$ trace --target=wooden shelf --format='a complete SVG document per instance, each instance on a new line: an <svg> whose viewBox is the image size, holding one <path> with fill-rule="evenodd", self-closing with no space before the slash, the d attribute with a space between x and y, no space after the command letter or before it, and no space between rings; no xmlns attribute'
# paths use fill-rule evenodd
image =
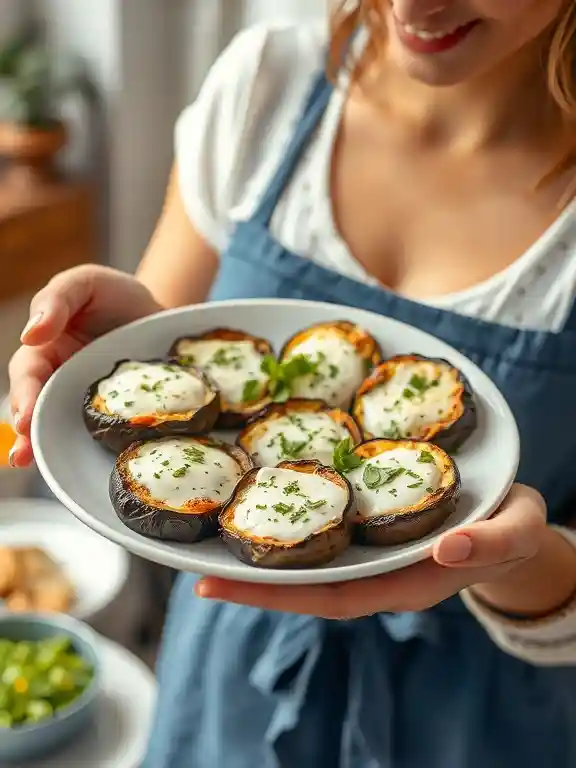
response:
<svg viewBox="0 0 576 768"><path fill-rule="evenodd" d="M15 188L0 177L0 269L3 278L0 282L0 301L11 299L23 294L30 294L40 289L58 272L76 265L97 260L97 242L95 230L94 201L91 187L83 182L65 181L29 190Z"/></svg>

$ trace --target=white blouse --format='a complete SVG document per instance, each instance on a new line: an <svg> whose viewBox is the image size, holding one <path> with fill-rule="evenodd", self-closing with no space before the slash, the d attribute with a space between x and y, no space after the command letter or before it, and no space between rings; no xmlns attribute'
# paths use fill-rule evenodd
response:
<svg viewBox="0 0 576 768"><path fill-rule="evenodd" d="M314 74L323 66L327 36L324 25L266 24L241 31L213 65L195 102L184 110L177 123L175 137L179 184L185 207L196 229L220 253L226 248L235 222L250 217L281 160L287 144L296 127ZM561 329L576 297L576 201L569 205L549 229L513 264L487 280L468 289L426 301L425 303L508 326L556 332ZM305 152L272 218L271 233L284 247L327 268L365 283L378 283L353 257L334 224L329 191L330 161L346 97L345 87L335 89L321 124ZM462 595L468 607L504 651L536 663L576 664L576 605L556 621L544 621L540 632L538 622L513 624L482 608L467 591ZM569 638L559 646L559 637Z"/></svg>

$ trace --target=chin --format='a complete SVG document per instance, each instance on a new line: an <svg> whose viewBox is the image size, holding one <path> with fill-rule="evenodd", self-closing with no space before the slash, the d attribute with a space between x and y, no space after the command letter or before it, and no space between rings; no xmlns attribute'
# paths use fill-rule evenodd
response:
<svg viewBox="0 0 576 768"><path fill-rule="evenodd" d="M434 57L419 57L410 53L401 48L395 48L391 53L391 60L396 68L404 73L412 80L434 87L445 87L454 86L474 78L477 74L478 67L472 66L471 61L463 62L461 56L459 61L455 61L455 57L450 57L441 55Z"/></svg>

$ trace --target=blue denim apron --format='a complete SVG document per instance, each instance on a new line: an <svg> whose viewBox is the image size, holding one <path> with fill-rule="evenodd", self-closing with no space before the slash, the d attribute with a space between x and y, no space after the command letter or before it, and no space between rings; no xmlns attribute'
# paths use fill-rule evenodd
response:
<svg viewBox="0 0 576 768"><path fill-rule="evenodd" d="M160 696L145 768L507 768L576 767L576 668L536 668L500 652L456 596L425 613L383 614L348 622L334 622L201 600L193 596L194 575L181 575L173 593L159 666ZM461 350L488 374L507 397L520 426L523 450L518 479L539 489L546 496L552 520L567 522L576 489L576 313L572 312L562 333L515 330L423 305L337 274L287 251L268 232L273 211L329 101L331 88L323 75L316 78L298 127L277 172L252 219L237 224L210 298L278 297L328 301L375 311L422 328Z"/></svg>

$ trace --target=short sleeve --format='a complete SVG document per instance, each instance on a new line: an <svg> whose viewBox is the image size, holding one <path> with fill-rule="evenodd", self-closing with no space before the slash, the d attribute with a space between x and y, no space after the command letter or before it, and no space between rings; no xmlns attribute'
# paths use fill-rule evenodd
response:
<svg viewBox="0 0 576 768"><path fill-rule="evenodd" d="M244 201L247 194L270 177L287 136L299 115L304 94L315 68L322 63L322 34L317 28L268 23L249 27L237 35L212 66L195 101L182 112L176 124L175 135L175 155L180 191L186 211L196 229L216 251L222 252L226 247L232 226L230 211Z"/></svg>
<svg viewBox="0 0 576 768"><path fill-rule="evenodd" d="M250 28L239 33L212 66L195 101L182 112L176 124L175 135L175 154L180 190L185 209L195 227L211 246L220 251L225 247L227 240L226 212L228 208L226 197L236 153L235 137L241 133L243 118L242 114L255 74L257 59L257 47L265 32L259 28ZM236 126L234 134L230 134L230 126Z"/></svg>

